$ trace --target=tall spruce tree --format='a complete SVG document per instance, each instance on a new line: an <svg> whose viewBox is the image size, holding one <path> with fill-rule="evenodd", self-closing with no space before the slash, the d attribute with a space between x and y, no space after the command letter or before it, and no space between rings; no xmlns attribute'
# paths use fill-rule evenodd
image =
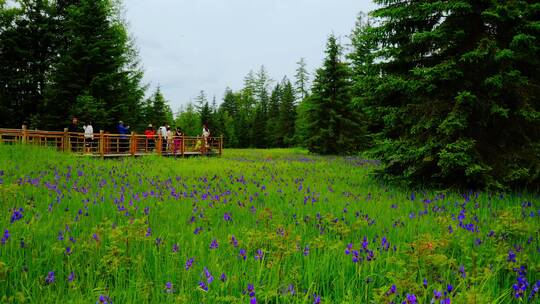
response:
<svg viewBox="0 0 540 304"><path fill-rule="evenodd" d="M80 95L88 95L104 105L107 112L107 120L102 128L113 129L117 121L121 119L135 123L140 119L141 101L144 94L144 89L140 84L142 73L138 67L136 60L136 53L131 46L124 24L117 14L112 0L80 0L78 3L67 1L63 11L64 17L58 18L64 43L58 47L58 59L53 68L50 80L50 84L46 89L43 111L46 115L43 120L46 127L57 129L67 124L71 115L75 115L78 111L74 106Z"/></svg>
<svg viewBox="0 0 540 304"><path fill-rule="evenodd" d="M279 141L278 142L279 146L284 147L289 147L295 144L294 140L295 132L295 122L297 118L296 111L294 88L290 81L286 78L284 78L281 85L282 87L281 97L281 101L279 105L278 125L278 129L276 131L278 134Z"/></svg>
<svg viewBox="0 0 540 304"><path fill-rule="evenodd" d="M307 70L307 65L305 59L306 58L301 58L297 63L297 67L295 75L295 87L297 95L300 101L303 101L309 94L309 73Z"/></svg>
<svg viewBox="0 0 540 304"><path fill-rule="evenodd" d="M350 36L352 50L347 56L351 64L353 83L352 88L353 102L360 112L366 115L363 121L367 124L363 126L372 137L379 135L384 126L383 115L374 107L368 106L376 101L378 96L376 89L380 76L380 68L376 63L377 49L378 51L377 34L373 26L373 20L368 16L361 12L357 18L356 24ZM373 142L365 137L365 148Z"/></svg>
<svg viewBox="0 0 540 304"><path fill-rule="evenodd" d="M172 124L173 122L171 109L161 91L160 85L158 86L155 91L149 99L147 103L148 108L146 111L146 123L151 123L156 126L161 126L163 123Z"/></svg>
<svg viewBox="0 0 540 304"><path fill-rule="evenodd" d="M194 105L190 101L187 105L185 109L180 111L180 112L177 116L175 121L175 125L180 128L185 135L190 136L196 136L201 134L201 122L200 117Z"/></svg>
<svg viewBox="0 0 540 304"><path fill-rule="evenodd" d="M346 63L342 61L341 54L341 49L335 37L331 35L328 40L326 52L327 56L324 61L322 68L318 69L316 75L312 89L312 93L308 99L309 106L307 115L308 119L308 134L307 142L309 151L322 154L346 154L354 152L358 149L358 138L360 134L360 129L358 113L352 105L350 91L351 87L350 72Z"/></svg>
<svg viewBox="0 0 540 304"><path fill-rule="evenodd" d="M276 84L276 85L272 91L269 101L268 108L268 118L266 122L266 133L268 137L268 147L278 147L282 146L282 138L279 133L280 129L279 122L280 107L282 92L280 84Z"/></svg>
<svg viewBox="0 0 540 304"><path fill-rule="evenodd" d="M47 76L56 56L54 45L54 6L47 0L16 1L17 6L8 6L5 1L0 1L0 119L4 126L15 127L19 128L24 120L28 121L32 127L41 127L39 109L42 109L44 89L47 83Z"/></svg>
<svg viewBox="0 0 540 304"><path fill-rule="evenodd" d="M382 7L371 14L380 22L375 29L379 50L376 54L381 77L376 86L365 93L377 92L377 99L365 98L384 121L383 136L387 139L380 143L378 156L384 162L384 172L390 177L403 177L411 181L441 185L456 185L466 187L521 187L540 184L540 55L538 23L539 11L536 1L511 0L507 1L472 1L456 0L431 2L419 1L397 1L375 0Z"/></svg>

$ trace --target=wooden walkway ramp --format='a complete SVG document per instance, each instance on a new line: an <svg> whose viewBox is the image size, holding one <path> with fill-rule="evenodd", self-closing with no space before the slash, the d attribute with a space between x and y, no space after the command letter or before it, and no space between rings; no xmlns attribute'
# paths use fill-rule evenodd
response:
<svg viewBox="0 0 540 304"><path fill-rule="evenodd" d="M92 156L105 158L110 157L122 157L151 155L155 155L175 157L184 157L201 155L210 156L221 156L223 151L223 136L219 137L210 137L205 141L203 137L177 136L167 140L160 136L155 136L149 137L143 134L137 134L133 132L130 134L110 134L103 131L94 134L93 138L86 138L83 133L76 133L68 132L66 128L63 132L20 129L0 129L0 144L11 144L15 143L35 145L54 148L60 151L74 153L83 156Z"/></svg>

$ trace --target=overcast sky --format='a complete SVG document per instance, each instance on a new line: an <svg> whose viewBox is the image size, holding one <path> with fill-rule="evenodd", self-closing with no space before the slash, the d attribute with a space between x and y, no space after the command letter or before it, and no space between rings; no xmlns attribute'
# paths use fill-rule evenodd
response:
<svg viewBox="0 0 540 304"><path fill-rule="evenodd" d="M331 33L342 37L341 42L347 42L346 37L353 28L357 14L361 11L367 12L375 7L370 0L124 0L125 12L131 34L134 38L145 73L145 82L150 85L149 92L153 92L158 83L174 111L198 95L201 90L205 90L210 100L215 94L219 104L226 86L238 91L242 86L245 75L251 70L258 70L260 66L264 65L274 80L279 80L285 75L292 79L297 61L303 56L306 60L311 73L321 64L327 37Z"/></svg>

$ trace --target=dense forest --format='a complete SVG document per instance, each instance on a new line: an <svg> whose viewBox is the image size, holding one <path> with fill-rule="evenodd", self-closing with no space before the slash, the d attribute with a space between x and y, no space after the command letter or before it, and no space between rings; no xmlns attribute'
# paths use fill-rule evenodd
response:
<svg viewBox="0 0 540 304"><path fill-rule="evenodd" d="M307 71L305 59L299 59L294 77L272 80L264 66L246 75L243 88L236 90L226 88L222 98L209 98L203 90L196 99L174 114L159 87L147 98L136 48L121 17L121 2L111 0L28 0L10 1L0 0L0 118L2 127L18 127L26 120L33 129L63 129L73 116L92 121L95 129L114 129L118 120L126 121L140 131L149 123L160 125L164 123L179 127L188 135L200 134L201 123L207 123L214 135L223 135L227 147L249 147L264 148L302 146L318 154L364 154L382 161L380 172L384 178L405 180L420 185L451 186L495 189L533 187L540 184L540 4L535 1L466 1L462 0L418 1L375 0L380 7L366 15L360 14L345 44L332 35L327 39L326 56L319 69L313 72Z"/></svg>

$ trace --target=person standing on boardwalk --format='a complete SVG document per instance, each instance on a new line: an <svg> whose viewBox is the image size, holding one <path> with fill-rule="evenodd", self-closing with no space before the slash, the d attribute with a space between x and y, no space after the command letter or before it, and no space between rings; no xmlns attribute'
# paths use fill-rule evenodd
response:
<svg viewBox="0 0 540 304"><path fill-rule="evenodd" d="M165 122L160 128L159 126L158 135L159 136L161 136L161 142L162 144L161 149L162 151L166 151L167 135L167 125Z"/></svg>
<svg viewBox="0 0 540 304"><path fill-rule="evenodd" d="M167 151L171 152L170 151L173 146L172 145L173 136L173 133L169 125L167 125Z"/></svg>
<svg viewBox="0 0 540 304"><path fill-rule="evenodd" d="M73 133L80 133L81 131L80 127L78 124L78 118L74 117L73 116L71 125L68 127L68 131L70 134L70 140L71 150L74 152L78 151L79 147L78 138L76 134Z"/></svg>
<svg viewBox="0 0 540 304"><path fill-rule="evenodd" d="M155 131L153 128L152 124L149 124L147 128L144 133L146 137L147 143L147 148L150 152L151 151L154 149L154 143L155 143L154 139Z"/></svg>
<svg viewBox="0 0 540 304"><path fill-rule="evenodd" d="M119 121L118 128L118 132L120 135L120 143L119 152L124 152L128 150L128 147L129 143L127 135L129 131L129 126L126 127L123 122L124 121Z"/></svg>
<svg viewBox="0 0 540 304"><path fill-rule="evenodd" d="M180 149L180 148L182 145L182 135L183 135L180 129L180 128L177 127L175 131L174 138L174 154L177 154Z"/></svg>
<svg viewBox="0 0 540 304"><path fill-rule="evenodd" d="M204 124L203 127L202 134L204 141L204 146L205 150L209 148L208 141L208 140L210 136L210 132L208 127L207 124Z"/></svg>
<svg viewBox="0 0 540 304"><path fill-rule="evenodd" d="M93 127L90 120L87 124L86 122L83 127L84 133L85 145L87 154L88 153L90 153L93 147L94 134Z"/></svg>

